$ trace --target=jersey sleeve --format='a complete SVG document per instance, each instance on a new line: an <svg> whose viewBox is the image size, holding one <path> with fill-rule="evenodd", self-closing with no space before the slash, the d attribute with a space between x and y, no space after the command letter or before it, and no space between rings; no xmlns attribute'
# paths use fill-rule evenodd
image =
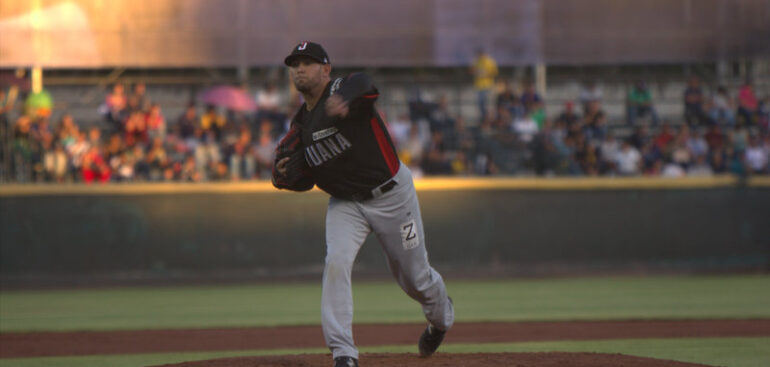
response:
<svg viewBox="0 0 770 367"><path fill-rule="evenodd" d="M373 84L371 79L366 73L353 73L344 78L338 79L334 82L338 87L334 93L338 94L351 105L358 102L365 103L374 103L380 94L377 89Z"/></svg>

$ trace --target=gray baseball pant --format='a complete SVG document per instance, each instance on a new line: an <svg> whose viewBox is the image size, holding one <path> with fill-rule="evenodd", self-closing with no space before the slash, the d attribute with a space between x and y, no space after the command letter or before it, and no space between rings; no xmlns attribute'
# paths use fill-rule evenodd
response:
<svg viewBox="0 0 770 367"><path fill-rule="evenodd" d="M454 319L453 306L449 300L442 277L429 264L424 241L424 234L419 205L411 174L408 168L402 163L394 179L398 183L392 190L372 199L360 202L330 198L326 220L327 257L323 278L322 303L322 327L326 342L334 357L347 356L358 358L358 351L354 344L352 332L353 308L351 274L355 258L369 232L375 233L385 253L390 270L401 288L412 298L421 304L426 319L435 327L446 331L452 326Z"/></svg>

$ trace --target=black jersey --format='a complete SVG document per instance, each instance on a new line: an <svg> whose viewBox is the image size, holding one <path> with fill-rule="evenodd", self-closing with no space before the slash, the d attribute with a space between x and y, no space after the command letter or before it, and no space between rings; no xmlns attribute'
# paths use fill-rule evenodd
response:
<svg viewBox="0 0 770 367"><path fill-rule="evenodd" d="M328 194L341 199L356 200L367 196L371 191L391 178L397 173L400 163L385 124L373 105L379 94L364 74L353 74L345 78L338 78L328 83L321 97L312 110L308 111L304 103L291 122L300 128L306 159L310 167L317 186ZM334 93L339 93L349 104L349 114L344 118L327 116L325 109L326 100Z"/></svg>

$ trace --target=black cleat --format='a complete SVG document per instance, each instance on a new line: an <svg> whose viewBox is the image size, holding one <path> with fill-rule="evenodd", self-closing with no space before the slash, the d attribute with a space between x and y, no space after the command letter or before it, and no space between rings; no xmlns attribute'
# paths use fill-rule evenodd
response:
<svg viewBox="0 0 770 367"><path fill-rule="evenodd" d="M335 361L334 367L358 367L358 360L352 357L342 356L340 357L334 358L334 363Z"/></svg>
<svg viewBox="0 0 770 367"><path fill-rule="evenodd" d="M421 357L429 357L435 352L442 342L446 333L447 332L438 329L429 324L421 336L418 344L419 352Z"/></svg>

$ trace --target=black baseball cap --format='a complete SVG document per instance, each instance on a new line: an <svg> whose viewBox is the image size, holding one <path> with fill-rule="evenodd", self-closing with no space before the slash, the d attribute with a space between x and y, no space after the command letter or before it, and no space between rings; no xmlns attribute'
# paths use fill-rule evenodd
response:
<svg viewBox="0 0 770 367"><path fill-rule="evenodd" d="M329 59L328 55L321 45L317 43L304 41L295 46L292 51L290 55L286 57L284 61L285 65L289 66L292 60L297 57L302 56L309 57L317 61L322 64L329 64Z"/></svg>

